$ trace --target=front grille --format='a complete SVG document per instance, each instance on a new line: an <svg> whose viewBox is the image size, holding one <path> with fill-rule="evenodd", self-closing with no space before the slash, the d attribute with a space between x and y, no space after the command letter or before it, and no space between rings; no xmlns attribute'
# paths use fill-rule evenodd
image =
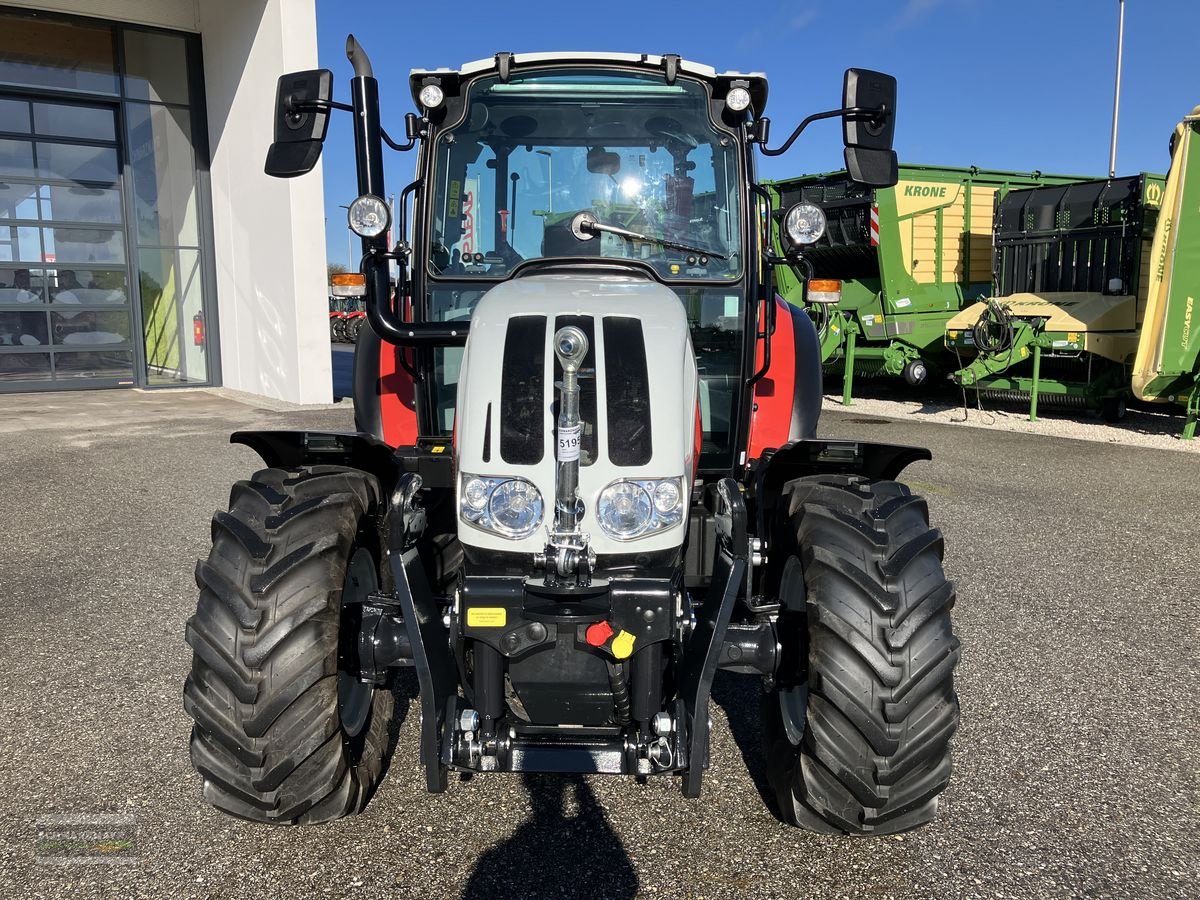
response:
<svg viewBox="0 0 1200 900"><path fill-rule="evenodd" d="M545 368L546 316L517 316L509 322L504 344L500 412L500 455L505 463L517 465L534 465L540 462L544 453Z"/></svg>
<svg viewBox="0 0 1200 900"><path fill-rule="evenodd" d="M616 466L640 466L649 464L652 457L650 401L646 354L642 325L638 319L620 317L605 317L603 321L605 358L608 459Z"/></svg>

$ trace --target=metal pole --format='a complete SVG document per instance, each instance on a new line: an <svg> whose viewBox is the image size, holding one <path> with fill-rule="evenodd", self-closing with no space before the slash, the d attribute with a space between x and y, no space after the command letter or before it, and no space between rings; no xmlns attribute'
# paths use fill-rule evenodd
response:
<svg viewBox="0 0 1200 900"><path fill-rule="evenodd" d="M1109 164L1109 177L1115 177L1117 152L1118 128L1123 53L1124 21L1124 0L1119 0L1119 20L1115 82Z"/></svg>

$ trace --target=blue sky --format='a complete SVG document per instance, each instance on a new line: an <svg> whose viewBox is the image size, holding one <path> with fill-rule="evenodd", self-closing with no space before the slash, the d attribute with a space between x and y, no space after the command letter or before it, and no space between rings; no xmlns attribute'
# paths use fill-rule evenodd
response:
<svg viewBox="0 0 1200 900"><path fill-rule="evenodd" d="M403 115L413 109L406 82L410 68L454 67L499 51L580 50L676 53L722 70L763 71L770 80L769 116L776 145L805 114L838 105L843 69L855 65L893 73L899 80L896 147L902 162L1102 175L1107 173L1116 41L1117 0L800 0L792 3L618 2L575 4L559 2L424 3L381 0L318 0L319 62L335 72L335 98L348 101L349 66L343 53L345 34L354 31L370 55L381 85L384 124L395 135L403 134ZM1200 57L1193 42L1200 31L1200 3L1195 0L1128 0L1117 174L1166 170L1166 143L1174 124L1200 102ZM345 263L347 253L343 211L337 208L356 196L352 141L347 114L334 115L325 148L324 165L328 259ZM763 178L791 176L841 167L840 131L835 121L813 125L786 156L759 162ZM386 151L388 188L397 190L412 179L414 156Z"/></svg>

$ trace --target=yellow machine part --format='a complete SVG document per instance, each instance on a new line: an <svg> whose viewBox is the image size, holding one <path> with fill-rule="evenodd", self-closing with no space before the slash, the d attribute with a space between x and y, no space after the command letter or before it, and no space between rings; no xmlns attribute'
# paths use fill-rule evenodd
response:
<svg viewBox="0 0 1200 900"><path fill-rule="evenodd" d="M991 281L992 204L998 187L992 185L970 186L939 181L903 180L895 187L901 251L904 266L917 284ZM938 265L939 242L941 246L940 271ZM964 272L968 258L970 271ZM968 206L971 218L967 222Z"/></svg>
<svg viewBox="0 0 1200 900"><path fill-rule="evenodd" d="M1126 363L1137 349L1138 334L1136 328L1137 298L1133 296L1117 296L1083 292L1049 292L1041 294L1020 293L1001 298L1000 302L1016 319L1046 318L1044 331L1079 335L1081 349L1120 363ZM974 326L986 308L986 303L979 302L962 310L945 325L947 331L966 331Z"/></svg>
<svg viewBox="0 0 1200 900"><path fill-rule="evenodd" d="M1171 398L1160 396L1149 388L1163 370L1167 311L1174 271L1177 230L1174 225L1179 216L1184 187L1184 164L1187 159L1194 124L1200 117L1200 105L1176 127L1174 150L1152 245L1149 283L1142 328L1132 375L1132 389L1137 398L1144 401L1168 402Z"/></svg>

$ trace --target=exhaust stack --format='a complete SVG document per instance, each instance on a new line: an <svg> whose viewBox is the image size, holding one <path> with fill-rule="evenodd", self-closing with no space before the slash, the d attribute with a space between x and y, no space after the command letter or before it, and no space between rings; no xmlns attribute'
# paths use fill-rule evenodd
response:
<svg viewBox="0 0 1200 900"><path fill-rule="evenodd" d="M582 437L582 424L580 420L580 393L578 381L579 368L588 351L588 339L581 329L573 326L560 328L554 335L554 352L563 370L558 423L555 516L555 532L576 532L582 511L582 505L577 493Z"/></svg>

